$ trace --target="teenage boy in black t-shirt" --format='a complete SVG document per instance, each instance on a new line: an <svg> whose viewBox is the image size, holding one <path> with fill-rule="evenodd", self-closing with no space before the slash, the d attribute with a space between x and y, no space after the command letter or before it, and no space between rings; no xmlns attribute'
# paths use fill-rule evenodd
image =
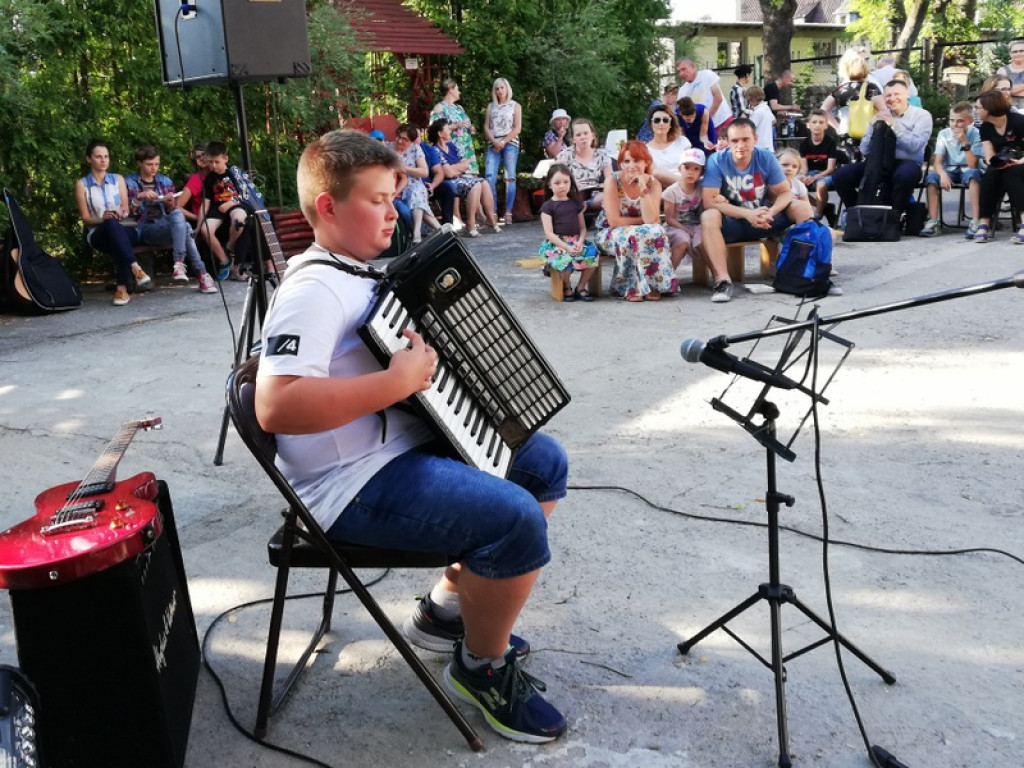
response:
<svg viewBox="0 0 1024 768"><path fill-rule="evenodd" d="M218 263L218 280L225 280L230 275L235 244L244 229L248 213L241 203L235 183L227 169L229 160L225 145L220 142L211 142L207 147L208 174L203 181L203 209L199 225L205 236ZM223 221L229 221L228 236L226 246L222 247L216 236L217 231Z"/></svg>
<svg viewBox="0 0 1024 768"><path fill-rule="evenodd" d="M801 142L798 150L802 160L803 167L800 179L813 194L813 202L815 206L815 218L820 219L825 211L831 186L831 176L838 164L841 154L833 137L826 132L828 125L827 115L823 110L817 109L810 112L807 124L810 135Z"/></svg>

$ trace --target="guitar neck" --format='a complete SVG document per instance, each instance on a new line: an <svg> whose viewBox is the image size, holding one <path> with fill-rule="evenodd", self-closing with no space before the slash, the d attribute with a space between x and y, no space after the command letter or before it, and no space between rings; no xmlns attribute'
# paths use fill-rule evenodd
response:
<svg viewBox="0 0 1024 768"><path fill-rule="evenodd" d="M158 417L142 421L125 422L108 444L85 478L69 496L68 501L84 498L97 493L101 493L113 486L118 464L139 429L147 429L160 426L161 421Z"/></svg>
<svg viewBox="0 0 1024 768"><path fill-rule="evenodd" d="M280 275L283 275L287 267L286 257L280 244L269 213L264 209L256 212L264 238L272 259L275 271Z"/></svg>

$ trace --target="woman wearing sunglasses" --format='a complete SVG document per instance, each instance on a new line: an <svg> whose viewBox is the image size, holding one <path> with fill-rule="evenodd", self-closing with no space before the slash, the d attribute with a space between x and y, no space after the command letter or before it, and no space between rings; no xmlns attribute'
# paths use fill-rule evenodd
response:
<svg viewBox="0 0 1024 768"><path fill-rule="evenodd" d="M652 159L651 173L666 188L680 180L679 168L684 151L692 146L689 140L682 132L678 122L670 107L663 104L652 106L648 113L647 120L653 133L653 138L646 143Z"/></svg>

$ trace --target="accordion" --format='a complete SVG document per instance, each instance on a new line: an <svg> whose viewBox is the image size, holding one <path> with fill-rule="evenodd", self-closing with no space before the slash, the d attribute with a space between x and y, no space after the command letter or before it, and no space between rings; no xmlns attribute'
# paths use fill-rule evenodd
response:
<svg viewBox="0 0 1024 768"><path fill-rule="evenodd" d="M409 345L402 333L407 329L420 333L438 353L437 371L430 388L410 397L413 408L428 421L454 457L496 476L506 477L515 453L530 436L569 403L570 395L460 240L446 228L396 258L388 267L378 289L378 296L359 332L362 339L384 366L395 352Z"/></svg>

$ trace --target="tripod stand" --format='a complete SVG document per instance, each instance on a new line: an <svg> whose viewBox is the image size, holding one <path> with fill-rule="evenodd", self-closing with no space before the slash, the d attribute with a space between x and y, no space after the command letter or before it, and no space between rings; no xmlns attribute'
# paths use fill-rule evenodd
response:
<svg viewBox="0 0 1024 768"><path fill-rule="evenodd" d="M768 520L769 581L760 585L756 592L687 640L676 645L684 656L695 644L720 628L773 672L775 686L777 725L780 751L778 765L782 768L791 766L788 744L788 726L785 695L786 662L830 641L837 641L875 672L888 684L893 684L896 679L842 635L834 631L832 626L800 601L791 587L780 582L779 547L779 512L781 504L792 506L795 502L794 497L779 492L777 488L775 450L770 446L776 441L776 420L780 412L774 404L762 399L755 407L764 420L761 426L766 446L767 491L765 496ZM727 626L728 622L763 600L769 603L771 630L771 661L766 659ZM826 636L787 655L783 655L782 643L781 610L783 604L791 604L825 632Z"/></svg>
<svg viewBox="0 0 1024 768"><path fill-rule="evenodd" d="M271 279L264 266L267 261L267 246L260 234L260 227L252 226L251 231L253 257L248 277L248 284L242 312L242 319L234 346L234 357L233 368L250 357L255 346L256 328L262 328L267 309L267 298L265 286ZM236 107L237 127L242 153L243 167L248 170L252 167L245 109L241 83L233 81L232 86ZM230 418L229 411L226 405L223 412L214 464L221 467ZM253 218L262 214L255 209L248 205L249 223L254 223ZM255 207L263 208L261 200Z"/></svg>

